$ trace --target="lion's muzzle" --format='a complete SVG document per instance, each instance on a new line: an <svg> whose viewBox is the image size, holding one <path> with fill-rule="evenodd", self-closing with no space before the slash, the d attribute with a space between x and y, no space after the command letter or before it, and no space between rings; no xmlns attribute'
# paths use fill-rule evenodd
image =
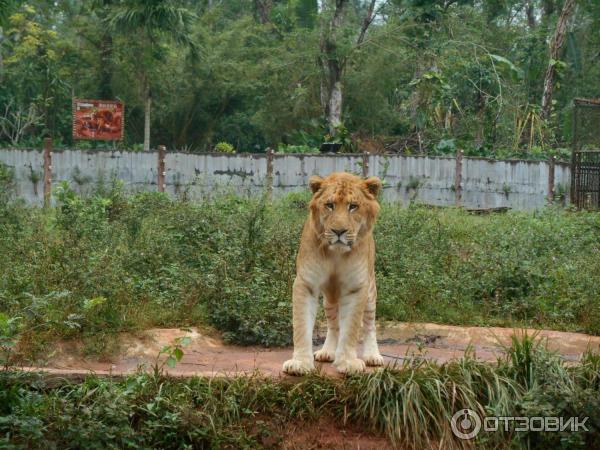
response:
<svg viewBox="0 0 600 450"><path fill-rule="evenodd" d="M337 229L331 228L326 234L326 238L332 248L337 248L341 249L350 250L354 242L353 235L348 229L336 228Z"/></svg>

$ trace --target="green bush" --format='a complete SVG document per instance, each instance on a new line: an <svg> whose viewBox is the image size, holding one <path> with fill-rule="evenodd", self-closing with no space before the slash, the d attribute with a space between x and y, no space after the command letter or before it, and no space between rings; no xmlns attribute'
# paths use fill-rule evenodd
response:
<svg viewBox="0 0 600 450"><path fill-rule="evenodd" d="M12 169L1 162L0 163L0 205L7 203L10 198L14 192L14 174Z"/></svg>
<svg viewBox="0 0 600 450"><path fill-rule="evenodd" d="M235 153L235 149L233 145L227 142L220 142L215 145L215 150L216 152L225 153Z"/></svg>
<svg viewBox="0 0 600 450"><path fill-rule="evenodd" d="M0 448L71 448L84 449L107 448L279 448L285 446L290 433L304 425L308 429L322 417L332 418L339 427L356 427L368 434L383 434L400 448L489 449L508 448L538 450L550 449L600 449L600 421L597 414L600 403L600 356L588 353L577 366L567 366L531 336L524 335L514 339L505 357L496 364L482 363L467 353L463 358L440 365L422 360L406 361L401 365L343 379L313 375L292 383L258 376L177 379L164 377L159 370L151 374L136 374L118 381L90 376L80 383L29 373L0 371ZM543 416L587 418L587 432L549 432L481 431L473 441L462 441L452 436L451 417L465 407L485 416L509 416L528 417ZM312 443L313 436L300 432L299 437L307 436Z"/></svg>
<svg viewBox="0 0 600 450"><path fill-rule="evenodd" d="M45 209L7 202L0 223L0 310L7 318L22 317L20 350L42 349L45 341L60 337L82 336L99 348L114 332L160 326L211 325L222 331L229 342L282 346L291 342L291 288L295 273L295 256L310 194L293 193L271 204L259 199L222 196L195 205L160 193L124 194L121 186L114 182L83 198L63 183L55 189L56 207ZM433 209L416 206L405 209L384 203L375 233L377 246L378 318L383 320L424 321L457 324L544 327L600 334L600 273L596 270L600 257L600 214L589 212L567 212L557 209L478 216L454 209Z"/></svg>
<svg viewBox="0 0 600 450"><path fill-rule="evenodd" d="M319 153L319 148L306 145L300 145L280 144L277 148L277 153L287 154L306 153L306 154Z"/></svg>
<svg viewBox="0 0 600 450"><path fill-rule="evenodd" d="M587 268L599 261L600 214L587 212L573 213L552 209L536 212L516 212L487 216L473 216L456 209L441 210L416 207L403 210L384 206L376 229L379 317L400 320L425 320L457 324L498 325L521 324L534 327L565 328L600 334L600 324L598 320L600 289L597 284L600 276Z"/></svg>

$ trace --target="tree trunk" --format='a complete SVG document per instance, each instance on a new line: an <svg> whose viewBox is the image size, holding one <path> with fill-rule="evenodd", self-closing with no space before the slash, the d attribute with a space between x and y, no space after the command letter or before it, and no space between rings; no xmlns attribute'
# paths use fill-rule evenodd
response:
<svg viewBox="0 0 600 450"><path fill-rule="evenodd" d="M266 24L270 22L270 16L273 5L272 0L254 0L255 16L261 24Z"/></svg>
<svg viewBox="0 0 600 450"><path fill-rule="evenodd" d="M329 110L328 121L330 130L330 134L333 135L336 133L337 129L342 123L341 119L342 113L342 83L338 78L331 89L329 101Z"/></svg>
<svg viewBox="0 0 600 450"><path fill-rule="evenodd" d="M109 32L105 32L101 37L100 50L101 59L102 63L100 71L100 78L99 95L101 99L113 99L112 82L112 74L113 72L112 61L113 43L112 36Z"/></svg>
<svg viewBox="0 0 600 450"><path fill-rule="evenodd" d="M144 138L143 151L150 151L150 121L151 101L151 97L149 85L147 78L144 82Z"/></svg>
<svg viewBox="0 0 600 450"><path fill-rule="evenodd" d="M410 115L413 125L421 146L421 132L424 126L419 117L420 110L428 101L428 97L424 91L421 82L413 87L413 90L410 96ZM439 72L435 58L430 56L426 56L427 49L426 47L421 49L421 53L416 54L415 68L413 80L418 80L427 72Z"/></svg>
<svg viewBox="0 0 600 450"><path fill-rule="evenodd" d="M330 135L335 136L337 132L337 128L341 125L343 93L342 88L343 88L341 79L342 75L342 70L337 61L328 61L323 66L325 74L322 80L321 87L321 101L323 110L327 119Z"/></svg>
<svg viewBox="0 0 600 450"><path fill-rule="evenodd" d="M475 133L475 147L480 148L485 141L485 99L482 93L480 91L477 95L477 102L476 100L477 108L476 115L478 124Z"/></svg>
<svg viewBox="0 0 600 450"><path fill-rule="evenodd" d="M341 123L343 94L341 81L343 70L344 62L337 53L337 31L341 26L344 7L348 2L348 0L328 0L323 5L323 9L330 9L334 7L333 14L330 21L324 25L321 34L321 53L320 60L323 72L323 76L321 84L321 104L329 125L329 134L334 137L337 132L337 129Z"/></svg>
<svg viewBox="0 0 600 450"><path fill-rule="evenodd" d="M533 30L536 26L535 9L533 0L528 0L525 5L526 14L529 28Z"/></svg>
<svg viewBox="0 0 600 450"><path fill-rule="evenodd" d="M368 6L367 14L363 20L363 22L359 36L357 40L357 45L361 45L363 43L366 33L368 29L375 17L375 8L376 0L371 0Z"/></svg>
<svg viewBox="0 0 600 450"><path fill-rule="evenodd" d="M543 0L542 3L543 14L547 17L554 13L555 7L554 0Z"/></svg>
<svg viewBox="0 0 600 450"><path fill-rule="evenodd" d="M335 136L342 121L343 86L342 81L346 58L338 55L337 34L342 25L344 10L350 0L322 0L322 13L332 12L331 19L322 24L320 47L321 53L319 60L322 69L321 90L321 105L328 122L330 135ZM363 44L366 33L376 14L375 9L376 0L370 0L367 9L367 13L363 21L356 43L357 47Z"/></svg>
<svg viewBox="0 0 600 450"><path fill-rule="evenodd" d="M560 53L565 40L568 20L572 14L575 4L575 0L565 0L564 6L558 19L557 25L550 47L550 59L547 70L545 75L543 92L541 104L541 119L546 120L549 118L551 110L553 93L556 75L556 63L559 59Z"/></svg>

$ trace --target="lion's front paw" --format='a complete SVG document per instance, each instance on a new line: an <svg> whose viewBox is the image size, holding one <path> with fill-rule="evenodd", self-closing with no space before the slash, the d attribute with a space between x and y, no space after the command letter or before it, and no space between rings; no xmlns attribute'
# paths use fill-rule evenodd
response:
<svg viewBox="0 0 600 450"><path fill-rule="evenodd" d="M298 376L303 375L315 369L313 360L295 359L291 359L284 362L283 367L283 371L288 374Z"/></svg>
<svg viewBox="0 0 600 450"><path fill-rule="evenodd" d="M335 365L338 372L348 374L359 373L364 372L365 368L365 362L361 359L355 358L353 359L343 359L339 361L334 362L334 366Z"/></svg>
<svg viewBox="0 0 600 450"><path fill-rule="evenodd" d="M325 348L323 348L320 350L315 352L314 354L314 358L316 361L323 362L330 362L334 361L335 357L335 350L331 351Z"/></svg>
<svg viewBox="0 0 600 450"><path fill-rule="evenodd" d="M383 366L384 364L384 359L382 355L378 353L372 353L374 354L364 355L362 359L363 359L367 366Z"/></svg>

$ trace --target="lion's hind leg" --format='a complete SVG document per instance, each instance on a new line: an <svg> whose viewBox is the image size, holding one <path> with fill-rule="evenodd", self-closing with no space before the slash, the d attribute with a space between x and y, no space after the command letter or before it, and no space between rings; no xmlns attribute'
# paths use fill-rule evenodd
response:
<svg viewBox="0 0 600 450"><path fill-rule="evenodd" d="M327 297L324 297L324 308L327 320L327 332L325 341L323 347L318 351L314 355L316 361L325 362L330 362L334 361L339 335L339 329L338 310L339 302L330 302Z"/></svg>

